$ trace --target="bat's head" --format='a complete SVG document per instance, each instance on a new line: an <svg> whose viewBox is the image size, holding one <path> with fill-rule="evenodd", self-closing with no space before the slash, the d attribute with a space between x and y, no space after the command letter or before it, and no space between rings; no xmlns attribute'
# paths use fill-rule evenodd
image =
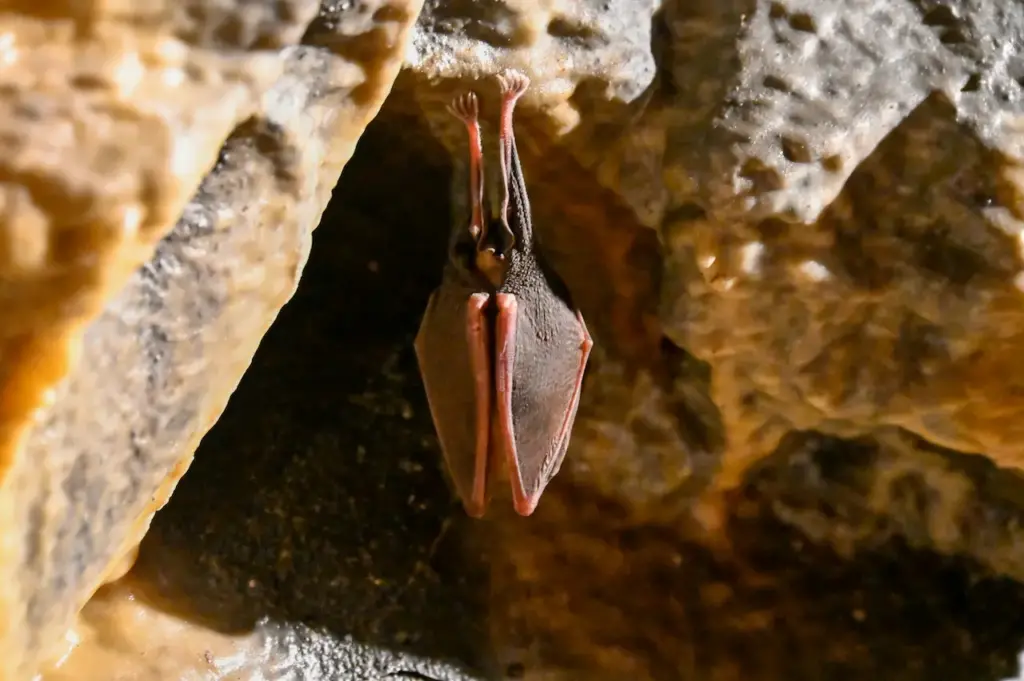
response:
<svg viewBox="0 0 1024 681"><path fill-rule="evenodd" d="M532 221L526 185L517 149L513 124L513 113L516 102L529 86L529 79L521 72L509 71L497 76L501 105L497 133L480 140L477 99L474 93L468 93L454 102L452 110L470 129L470 204L473 208L470 229L464 235L470 237L473 245L472 262L466 264L486 279L496 289L500 288L507 275L508 269L517 252L523 253L532 246Z"/></svg>

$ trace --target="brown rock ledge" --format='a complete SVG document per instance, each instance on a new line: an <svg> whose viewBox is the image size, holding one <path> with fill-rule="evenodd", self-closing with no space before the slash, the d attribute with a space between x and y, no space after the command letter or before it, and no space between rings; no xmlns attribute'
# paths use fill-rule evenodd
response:
<svg viewBox="0 0 1024 681"><path fill-rule="evenodd" d="M0 11L0 204L0 436L4 475L0 492L0 523L4 528L0 584L0 679L24 679L51 650L77 610L141 538L154 511L165 502L203 434L215 422L269 324L293 292L308 252L309 236L356 141L385 98L400 65L407 32L420 9L417 0L365 3L353 9L296 0L272 9L261 3L6 3Z"/></svg>

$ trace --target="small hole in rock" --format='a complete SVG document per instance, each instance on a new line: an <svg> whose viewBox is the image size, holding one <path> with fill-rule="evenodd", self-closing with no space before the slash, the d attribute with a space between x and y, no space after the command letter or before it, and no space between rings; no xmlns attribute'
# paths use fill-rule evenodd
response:
<svg viewBox="0 0 1024 681"><path fill-rule="evenodd" d="M796 13L789 20L790 26L795 30L812 34L817 33L817 28L815 20L810 14L804 13Z"/></svg>
<svg viewBox="0 0 1024 681"><path fill-rule="evenodd" d="M972 195L971 199L975 206L983 208L991 207L996 204L996 197L983 191L978 191Z"/></svg>
<svg viewBox="0 0 1024 681"><path fill-rule="evenodd" d="M560 16L551 19L547 27L547 33L553 37L582 40L591 40L596 37L596 33L591 27L572 21L565 17Z"/></svg>
<svg viewBox="0 0 1024 681"><path fill-rule="evenodd" d="M943 32L940 37L940 42L947 45L955 44L959 44L967 42L967 38L960 28L951 28L944 31Z"/></svg>
<svg viewBox="0 0 1024 681"><path fill-rule="evenodd" d="M76 89L85 91L90 90L101 90L106 88L107 86L103 79L95 75L83 73L73 76L70 80L70 84Z"/></svg>
<svg viewBox="0 0 1024 681"><path fill-rule="evenodd" d="M763 85L767 88L784 92L790 92L790 89L786 81L779 77L774 75L766 75L763 81Z"/></svg>
<svg viewBox="0 0 1024 681"><path fill-rule="evenodd" d="M759 159L755 158L750 158L743 163L738 172L739 176L750 181L753 185L752 190L757 191L767 191L780 189L783 185L783 181L778 172Z"/></svg>
<svg viewBox="0 0 1024 681"><path fill-rule="evenodd" d="M668 224L680 222L688 222L705 219L707 215L703 207L693 202L687 202L669 211L665 216L664 223Z"/></svg>
<svg viewBox="0 0 1024 681"><path fill-rule="evenodd" d="M795 163L810 163L813 159L810 151L806 144L793 138L783 137L781 141L783 156L789 161Z"/></svg>
<svg viewBox="0 0 1024 681"><path fill-rule="evenodd" d="M821 163L824 170L831 173L841 172L843 168L843 161L841 156L836 154L829 154L822 158Z"/></svg>
<svg viewBox="0 0 1024 681"><path fill-rule="evenodd" d="M952 9L947 5L941 5L928 11L923 18L923 24L930 26L952 26L956 24L958 20Z"/></svg>
<svg viewBox="0 0 1024 681"><path fill-rule="evenodd" d="M961 89L961 92L975 92L981 90L981 77L977 74L972 74Z"/></svg>
<svg viewBox="0 0 1024 681"><path fill-rule="evenodd" d="M783 220L778 218L768 218L759 222L755 227L760 237L761 241L765 242L778 241L786 237L790 230L790 224Z"/></svg>
<svg viewBox="0 0 1024 681"><path fill-rule="evenodd" d="M243 45L248 43L249 41L245 31L246 27L238 17L233 17L224 21L217 26L213 33L217 41L224 45Z"/></svg>
<svg viewBox="0 0 1024 681"><path fill-rule="evenodd" d="M522 679L525 675L525 666L519 662L514 662L507 665L505 675L509 679Z"/></svg>
<svg viewBox="0 0 1024 681"><path fill-rule="evenodd" d="M787 13L785 8L782 4L777 2L773 2L770 7L769 12L769 17L773 19L779 19L785 17Z"/></svg>

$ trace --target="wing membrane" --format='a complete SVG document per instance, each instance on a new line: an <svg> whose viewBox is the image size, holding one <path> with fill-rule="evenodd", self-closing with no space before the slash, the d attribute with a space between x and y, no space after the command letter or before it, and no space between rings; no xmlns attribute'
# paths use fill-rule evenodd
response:
<svg viewBox="0 0 1024 681"><path fill-rule="evenodd" d="M505 293L497 293L496 352L497 411L516 511L522 515L532 515L546 486L558 471L564 458L578 407L582 377L593 344L579 313L548 291L533 289L516 296Z"/></svg>
<svg viewBox="0 0 1024 681"><path fill-rule="evenodd" d="M491 296L462 285L456 280L448 279L432 294L415 342L415 348L432 416L446 462L457 492L470 516L481 517L486 507L486 486L492 403L491 336L485 308Z"/></svg>

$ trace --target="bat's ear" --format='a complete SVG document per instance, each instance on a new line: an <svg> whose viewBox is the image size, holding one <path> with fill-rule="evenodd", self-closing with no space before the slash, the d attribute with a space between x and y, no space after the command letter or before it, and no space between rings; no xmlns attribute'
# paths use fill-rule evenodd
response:
<svg viewBox="0 0 1024 681"><path fill-rule="evenodd" d="M475 268L475 264L477 249L477 238L472 234L471 223L467 220L465 228L456 228L451 231L448 247L448 260L456 269L469 277Z"/></svg>
<svg viewBox="0 0 1024 681"><path fill-rule="evenodd" d="M503 256L510 252L513 246L516 242L515 234L506 220L498 216L489 219L485 238L481 245L482 248L490 247L494 249L495 253Z"/></svg>
<svg viewBox="0 0 1024 681"><path fill-rule="evenodd" d="M513 161L509 170L508 185L509 199L507 205L507 213L505 217L506 228L509 232L513 243L518 242L522 247L531 244L533 239L531 210L528 196L518 157L513 154Z"/></svg>

